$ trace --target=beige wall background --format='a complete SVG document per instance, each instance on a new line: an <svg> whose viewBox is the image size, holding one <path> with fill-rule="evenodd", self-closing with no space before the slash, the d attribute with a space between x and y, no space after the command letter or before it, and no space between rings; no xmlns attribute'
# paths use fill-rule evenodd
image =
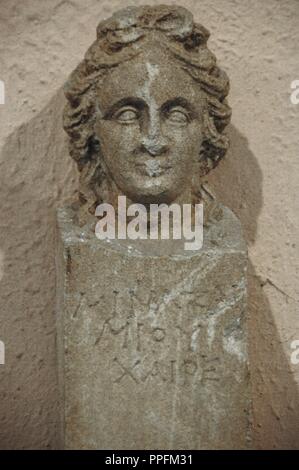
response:
<svg viewBox="0 0 299 470"><path fill-rule="evenodd" d="M6 365L0 365L0 449L29 448L53 449L59 447L57 367L55 335L55 208L75 196L77 173L66 149L66 137L62 131L61 116L64 100L61 87L95 37L95 29L98 22L128 3L118 0L0 0L0 79L4 81L6 89L6 103L0 106L1 221L0 238L1 282L0 338L6 345ZM231 148L227 157L208 179L218 198L238 215L242 222L250 256L249 291L250 351L254 406L254 448L299 448L299 365L291 365L291 341L299 338L299 258L298 254L299 212L299 162L298 147L299 107L290 102L291 82L299 77L299 0L181 0L179 3L192 11L196 19L211 31L210 47L231 79L230 103L234 111L230 128ZM135 5L160 1L134 1Z"/></svg>

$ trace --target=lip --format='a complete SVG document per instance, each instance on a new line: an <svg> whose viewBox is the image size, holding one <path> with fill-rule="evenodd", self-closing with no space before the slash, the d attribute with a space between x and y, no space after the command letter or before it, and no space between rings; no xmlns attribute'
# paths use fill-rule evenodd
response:
<svg viewBox="0 0 299 470"><path fill-rule="evenodd" d="M136 167L140 169L142 174L146 176L154 177L158 177L162 175L168 170L172 168L172 167L173 166L168 163L164 162L160 162L159 160L155 159L151 159L143 162L136 163Z"/></svg>

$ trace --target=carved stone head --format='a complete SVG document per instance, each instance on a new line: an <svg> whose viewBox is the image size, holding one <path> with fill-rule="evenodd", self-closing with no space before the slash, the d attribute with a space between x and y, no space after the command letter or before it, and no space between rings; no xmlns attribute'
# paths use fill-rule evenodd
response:
<svg viewBox="0 0 299 470"><path fill-rule="evenodd" d="M87 52L84 59L72 74L65 88L67 103L64 115L64 127L70 138L70 154L77 163L80 173L80 190L81 213L94 213L95 206L103 201L116 204L117 195L126 195L129 201L143 203L188 203L201 200L200 178L216 166L228 148L228 139L222 132L230 120L231 111L226 102L229 86L227 75L216 66L216 58L207 47L208 32L201 24L194 23L192 14L182 7L161 5L156 7L130 7L115 14L109 19L99 24L97 31L97 38Z"/></svg>

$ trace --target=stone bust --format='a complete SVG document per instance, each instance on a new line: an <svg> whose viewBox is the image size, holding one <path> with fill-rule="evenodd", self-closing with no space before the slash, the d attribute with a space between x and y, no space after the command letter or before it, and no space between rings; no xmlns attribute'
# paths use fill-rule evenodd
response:
<svg viewBox="0 0 299 470"><path fill-rule="evenodd" d="M226 100L229 89L228 76L217 66L215 55L206 47L209 34L206 28L194 22L192 14L181 6L155 6L129 7L118 12L98 25L97 38L87 52L84 59L71 75L65 87L67 102L64 114L64 128L70 137L70 155L77 163L80 175L79 201L80 205L79 218L81 225L85 223L89 214L94 214L95 208L100 202L108 202L114 205L118 195L125 195L129 201L145 204L154 203L189 203L204 200L200 179L217 165L228 149L228 138L223 132L230 120L231 112Z"/></svg>

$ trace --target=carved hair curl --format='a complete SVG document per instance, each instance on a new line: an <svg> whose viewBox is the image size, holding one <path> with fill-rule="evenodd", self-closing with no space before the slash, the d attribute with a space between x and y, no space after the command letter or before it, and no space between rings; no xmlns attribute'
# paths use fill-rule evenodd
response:
<svg viewBox="0 0 299 470"><path fill-rule="evenodd" d="M97 26L97 39L88 50L84 59L73 72L65 86L67 102L64 113L64 128L70 139L69 147L71 157L77 162L80 173L80 199L82 204L86 204L89 210L101 201L100 186L105 179L100 156L100 142L95 138L94 127L96 115L96 86L110 70L142 53L145 38L154 31L163 45L175 58L186 72L192 76L206 94L207 108L204 115L203 141L199 154L202 175L207 174L224 157L229 145L228 137L222 132L230 121L231 111L225 99L229 90L229 81L226 73L217 66L215 55L207 48L207 41L210 35L207 29L193 21L192 15L186 8L162 5L157 7L130 7L120 11Z"/></svg>

